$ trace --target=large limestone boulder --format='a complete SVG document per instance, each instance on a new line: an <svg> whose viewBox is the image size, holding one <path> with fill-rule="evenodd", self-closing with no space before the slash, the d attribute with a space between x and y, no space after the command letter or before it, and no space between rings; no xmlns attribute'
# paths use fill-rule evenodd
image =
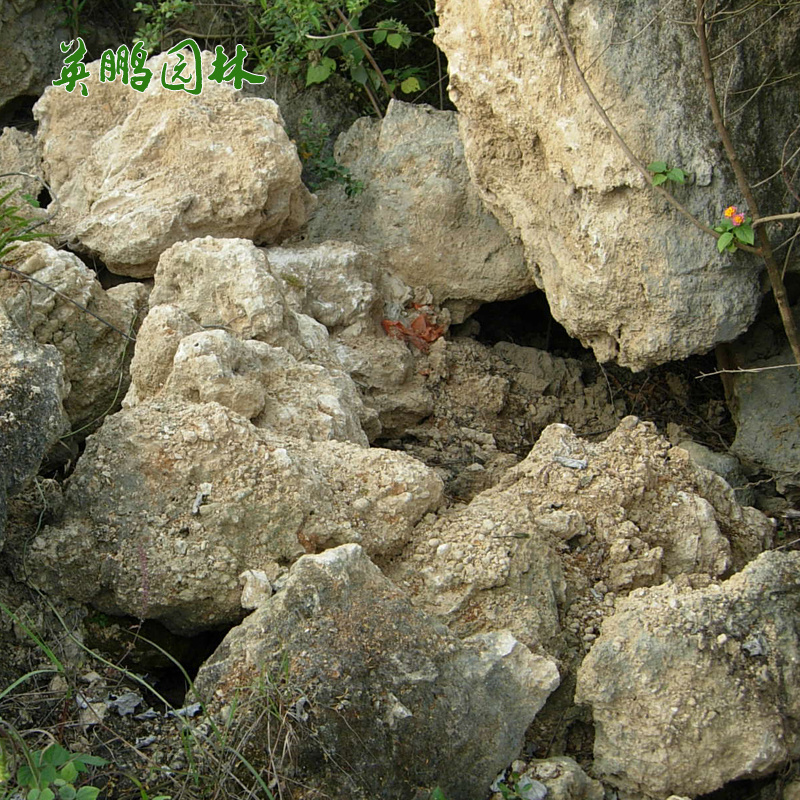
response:
<svg viewBox="0 0 800 800"><path fill-rule="evenodd" d="M199 404L170 397L148 400L108 418L90 439L66 490L64 523L43 530L30 548L39 585L52 593L91 603L105 612L158 619L175 632L187 634L236 622L242 617L240 574L248 570L261 570L274 579L302 554L356 541L374 558L385 559L397 553L408 541L417 522L441 503L442 483L432 470L404 454L342 442L314 442L256 428L246 418L214 402Z"/></svg>
<svg viewBox="0 0 800 800"><path fill-rule="evenodd" d="M616 614L604 623L601 635L579 670L575 702L591 704L595 728L595 768L602 778L632 796L667 798L672 794L693 797L715 791L730 781L769 775L800 753L800 633L798 629L800 554L772 551L763 554L727 582L693 590L672 584L638 591L620 603Z"/></svg>
<svg viewBox="0 0 800 800"><path fill-rule="evenodd" d="M278 108L273 102L243 95L230 85L204 81L200 96L164 89L159 79L163 62L176 56L161 55L146 62L155 75L142 94L117 81L101 83L99 61L87 65L92 77L86 81L89 96L77 98L60 87L49 87L35 108L45 175L62 204L57 221L60 230L77 246L100 257L112 272L139 277L152 276L161 253L174 243L199 236L238 237L270 243L280 241L303 227L314 200L300 181L301 165L294 146L287 137ZM213 54L203 53L203 73L208 75Z"/></svg>
<svg viewBox="0 0 800 800"><path fill-rule="evenodd" d="M26 332L15 325L0 304L0 546L2 546L6 519L7 495L17 492L37 473L41 462L47 452L67 430L68 424L63 408L63 401L68 391L61 357L55 347L38 343Z"/></svg>
<svg viewBox="0 0 800 800"><path fill-rule="evenodd" d="M28 332L41 344L53 344L63 358L65 375L71 388L64 405L74 431L89 427L115 408L124 395L129 382L128 368L133 350L137 318L146 301L147 290L141 284L129 283L104 290L91 270L72 253L57 250L41 241L20 243L10 256L14 269L35 280L27 281L0 269L0 302L18 326Z"/></svg>
<svg viewBox="0 0 800 800"><path fill-rule="evenodd" d="M439 785L449 799L483 800L495 775L517 754L525 730L560 680L554 661L533 654L505 631L461 641L412 606L408 598L380 573L360 546L350 544L300 559L292 568L284 588L231 632L197 675L196 687L218 710L241 698L265 676L275 676L303 694L288 722L292 728L297 779L334 797L371 797L389 799L414 796L417 788ZM237 707L252 715L247 756L253 765L276 767L268 743L269 705L282 702L268 692Z"/></svg>
<svg viewBox="0 0 800 800"><path fill-rule="evenodd" d="M530 291L536 286L525 267L519 242L507 234L485 207L467 171L455 113L392 101L383 120L360 119L336 141L336 159L350 169L354 178L364 183L364 191L348 199L340 185L320 190L320 205L309 226L308 236L313 242L328 239L350 240L369 247L384 264L412 286L426 286L432 291L435 302L451 305L456 323L482 302L511 299Z"/></svg>
<svg viewBox="0 0 800 800"><path fill-rule="evenodd" d="M40 171L40 160L34 137L30 134L14 128L3 128L0 138L0 173L26 173L30 175L38 175ZM41 183L33 178L20 175L7 175L0 179L0 194L5 194L15 187L19 192L12 201L16 205L20 205L21 194L28 194L35 198L39 193L42 187Z"/></svg>
<svg viewBox="0 0 800 800"><path fill-rule="evenodd" d="M553 316L603 361L614 359L634 369L685 357L737 337L754 320L760 298L757 261L743 253L718 255L714 240L691 225L648 189L599 118L571 70L544 0L438 0L439 26L435 40L448 56L451 98L457 105L467 164L485 202L509 230L521 236L533 280L546 291ZM660 159L692 173L694 184L673 191L698 218L712 225L738 194L731 172L722 165L705 95L693 29L676 21L695 18L695 4L681 1L668 16L656 0L635 4L622 15L606 3L563 6L567 29L591 85L628 144L644 163ZM775 68L797 51L797 25L784 18L770 29L776 45L751 37L761 20L750 17L743 32L727 25L714 50L724 54L714 64L725 77L726 95L764 82L742 66L756 63L766 76L774 51ZM754 178L773 174L787 133L795 125L777 111L793 108L789 85L744 104L730 120L738 144L753 157Z"/></svg>
<svg viewBox="0 0 800 800"><path fill-rule="evenodd" d="M494 486L476 496L467 506L454 507L421 525L401 558L390 565L389 576L413 594L421 607L445 620L461 635L507 626L519 640L560 656L564 644L562 615L567 594L571 598L570 621L592 627L615 606L604 603L604 593L616 595L683 575L723 576L733 568L740 568L771 543L773 523L757 510L738 506L733 491L720 476L695 465L684 450L673 447L648 424L628 416L605 441L598 443L580 439L564 424L549 425L525 460L505 473ZM584 619L578 617L582 605L574 600L585 593L591 603Z"/></svg>

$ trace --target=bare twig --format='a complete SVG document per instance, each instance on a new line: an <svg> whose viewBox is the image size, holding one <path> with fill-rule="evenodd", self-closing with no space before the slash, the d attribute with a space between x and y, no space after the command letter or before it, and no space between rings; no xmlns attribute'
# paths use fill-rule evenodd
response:
<svg viewBox="0 0 800 800"><path fill-rule="evenodd" d="M758 218L752 222L752 227L754 228L765 223L781 220L796 219L800 219L800 212L791 213L772 215Z"/></svg>
<svg viewBox="0 0 800 800"><path fill-rule="evenodd" d="M728 159L734 171L739 188L748 206L756 227L760 216L759 209L743 167L739 159L728 131L722 118L715 88L713 71L706 30L705 0L696 0L696 32L698 37L703 76L713 120L723 144ZM759 240L761 253L766 267L772 289L795 360L800 368L800 341L779 267L772 251L771 243L765 227L759 225L756 230Z"/></svg>
<svg viewBox="0 0 800 800"><path fill-rule="evenodd" d="M704 378L719 375L746 373L757 373L772 370L792 368L800 367L800 363L796 364L786 364L755 368L722 369L706 373L701 373L696 376L696 379Z"/></svg>

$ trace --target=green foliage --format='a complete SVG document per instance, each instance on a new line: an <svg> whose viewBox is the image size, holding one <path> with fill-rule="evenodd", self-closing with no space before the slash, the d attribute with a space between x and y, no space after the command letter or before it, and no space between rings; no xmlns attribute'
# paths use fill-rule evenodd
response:
<svg viewBox="0 0 800 800"><path fill-rule="evenodd" d="M45 748L33 751L23 747L24 763L19 766L16 772L16 784L11 779L7 763L8 757L4 748L5 773L7 777L5 784L6 792L3 796L4 800L18 793L28 800L95 800L101 789L88 785L76 785L84 782L91 766L105 766L109 763L104 758L80 753L71 753L56 742Z"/></svg>
<svg viewBox="0 0 800 800"><path fill-rule="evenodd" d="M201 30L192 35L200 41L206 38L227 47L239 42L246 48L258 74L281 73L303 80L306 86L323 83L336 73L350 82L354 96L362 96L376 113L381 113L379 98L387 100L397 91L412 99L440 80L442 68L436 57L428 64L420 63L420 55L408 52L413 44L422 44L421 53L436 53L432 38L435 15L431 2L428 11L417 5L397 0L243 0L241 4L226 6L227 23L205 33ZM142 41L149 52L168 48L171 33L187 26L186 20L202 7L191 0L142 0L133 7L142 20L134 38ZM414 33L406 22L390 12L404 10L417 26L422 19L424 31ZM189 26L195 29L194 20Z"/></svg>
<svg viewBox="0 0 800 800"><path fill-rule="evenodd" d="M724 213L724 219L713 229L721 234L717 241L717 248L720 253L725 251L734 252L737 248L736 242L752 246L755 240L755 235L752 225L752 218L739 211L736 206L730 206Z"/></svg>
<svg viewBox="0 0 800 800"><path fill-rule="evenodd" d="M315 123L310 112L306 111L300 121L296 145L304 169L303 176L308 186L313 190L327 183L334 182L342 184L348 196L353 196L363 192L363 182L354 179L349 169L336 161L332 153L330 130L326 123Z"/></svg>
<svg viewBox="0 0 800 800"><path fill-rule="evenodd" d="M675 167L670 168L665 161L655 161L647 165L647 170L653 174L652 182L654 186L658 186L668 181L671 181L680 184L684 184L689 176L682 169Z"/></svg>
<svg viewBox="0 0 800 800"><path fill-rule="evenodd" d="M28 241L46 236L46 234L34 232L32 228L37 224L24 214L25 208L38 207L36 201L31 202L29 196L21 195L26 201L18 205L13 203L13 196L19 191L15 188L0 196L0 261L21 241ZM0 192L4 190L5 184L0 183Z"/></svg>

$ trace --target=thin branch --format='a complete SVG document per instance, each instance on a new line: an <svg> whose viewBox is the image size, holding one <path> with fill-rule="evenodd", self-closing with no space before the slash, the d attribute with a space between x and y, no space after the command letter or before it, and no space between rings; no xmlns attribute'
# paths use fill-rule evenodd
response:
<svg viewBox="0 0 800 800"><path fill-rule="evenodd" d="M759 225L769 222L780 220L793 219L800 219L800 212L796 212L792 213L780 214L770 216L760 217L756 220L752 222L752 227L754 228Z"/></svg>
<svg viewBox="0 0 800 800"><path fill-rule="evenodd" d="M701 373L694 377L697 379L726 374L753 373L757 373L772 370L792 368L800 367L800 363L796 364L786 364L755 368L723 369L707 373Z"/></svg>
<svg viewBox="0 0 800 800"><path fill-rule="evenodd" d="M748 206L756 226L760 215L757 203L750 186L745 172L721 115L715 87L706 29L705 0L696 0L696 32L698 37L703 76L713 120L723 144L728 159L734 171L739 188ZM800 365L800 340L778 264L773 254L768 234L764 225L756 228L761 251L784 328L797 364Z"/></svg>
<svg viewBox="0 0 800 800"><path fill-rule="evenodd" d="M607 128L630 161L634 165L654 191L663 197L687 219L698 228L716 238L720 237L719 233L703 223L689 211L672 195L661 187L653 185L653 177L647 170L645 165L632 151L610 119L588 83L574 53L568 34L552 0L546 0L548 8L555 23L563 46L566 52L573 70L579 82L590 101ZM759 253L757 249L736 244L748 252Z"/></svg>

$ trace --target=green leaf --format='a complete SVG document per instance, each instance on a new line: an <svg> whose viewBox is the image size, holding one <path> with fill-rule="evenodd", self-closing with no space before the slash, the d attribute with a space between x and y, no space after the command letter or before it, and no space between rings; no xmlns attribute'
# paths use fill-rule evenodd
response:
<svg viewBox="0 0 800 800"><path fill-rule="evenodd" d="M75 800L77 793L74 787L70 783L60 787L58 792L60 800Z"/></svg>
<svg viewBox="0 0 800 800"><path fill-rule="evenodd" d="M331 74L335 70L336 66L334 59L325 57L318 63L309 65L306 77L306 86L324 82Z"/></svg>
<svg viewBox="0 0 800 800"><path fill-rule="evenodd" d="M446 797L444 793L441 788L437 786L431 792L429 796L429 800L446 800Z"/></svg>
<svg viewBox="0 0 800 800"><path fill-rule="evenodd" d="M653 177L652 182L653 186L659 186L667 181L667 175L663 173L656 173Z"/></svg>
<svg viewBox="0 0 800 800"><path fill-rule="evenodd" d="M59 778L68 783L72 783L78 775L78 769L73 761L68 761L59 772Z"/></svg>
<svg viewBox="0 0 800 800"><path fill-rule="evenodd" d="M420 91L421 87L419 81L416 77L409 77L403 81L400 85L402 91L407 94Z"/></svg>
<svg viewBox="0 0 800 800"><path fill-rule="evenodd" d="M399 49L403 44L403 38L401 34L397 33L392 33L387 36L386 40L388 45L394 49Z"/></svg>
<svg viewBox="0 0 800 800"><path fill-rule="evenodd" d="M45 785L53 782L57 778L56 768L51 764L46 764L42 769L39 776L39 783Z"/></svg>
<svg viewBox="0 0 800 800"><path fill-rule="evenodd" d="M655 161L647 165L647 170L654 173L663 173L667 171L667 166L666 162L660 161Z"/></svg>
<svg viewBox="0 0 800 800"><path fill-rule="evenodd" d="M751 225L747 223L745 223L740 226L733 229L733 232L737 240L745 244L750 245L754 245L754 231Z"/></svg>
<svg viewBox="0 0 800 800"><path fill-rule="evenodd" d="M96 800L100 790L99 788L90 786L82 786L77 792L74 800Z"/></svg>
<svg viewBox="0 0 800 800"><path fill-rule="evenodd" d="M373 41L375 45L380 45L386 38L389 31L380 28L373 32Z"/></svg>
<svg viewBox="0 0 800 800"><path fill-rule="evenodd" d="M734 236L730 231L722 234L717 242L717 248L720 253L724 251L732 244Z"/></svg>
<svg viewBox="0 0 800 800"><path fill-rule="evenodd" d="M361 85L365 85L368 80L368 73L363 63L359 63L349 71L353 80Z"/></svg>
<svg viewBox="0 0 800 800"><path fill-rule="evenodd" d="M54 743L48 747L44 754L44 763L50 764L56 766L61 766L70 760L74 755L57 743Z"/></svg>
<svg viewBox="0 0 800 800"><path fill-rule="evenodd" d="M103 758L98 756L80 754L75 756L74 761L80 772L81 770L81 765L103 766L107 766L110 762Z"/></svg>
<svg viewBox="0 0 800 800"><path fill-rule="evenodd" d="M50 788L46 788L41 791L39 795L38 800L54 800L55 796L54 792Z"/></svg>
<svg viewBox="0 0 800 800"><path fill-rule="evenodd" d="M18 768L17 773L17 782L21 787L29 786L27 787L35 786L36 782L31 769L28 765L23 765Z"/></svg>
<svg viewBox="0 0 800 800"><path fill-rule="evenodd" d="M672 181L677 183L684 184L686 179L686 173L682 169L678 168L673 168L668 170L666 174L667 178Z"/></svg>

